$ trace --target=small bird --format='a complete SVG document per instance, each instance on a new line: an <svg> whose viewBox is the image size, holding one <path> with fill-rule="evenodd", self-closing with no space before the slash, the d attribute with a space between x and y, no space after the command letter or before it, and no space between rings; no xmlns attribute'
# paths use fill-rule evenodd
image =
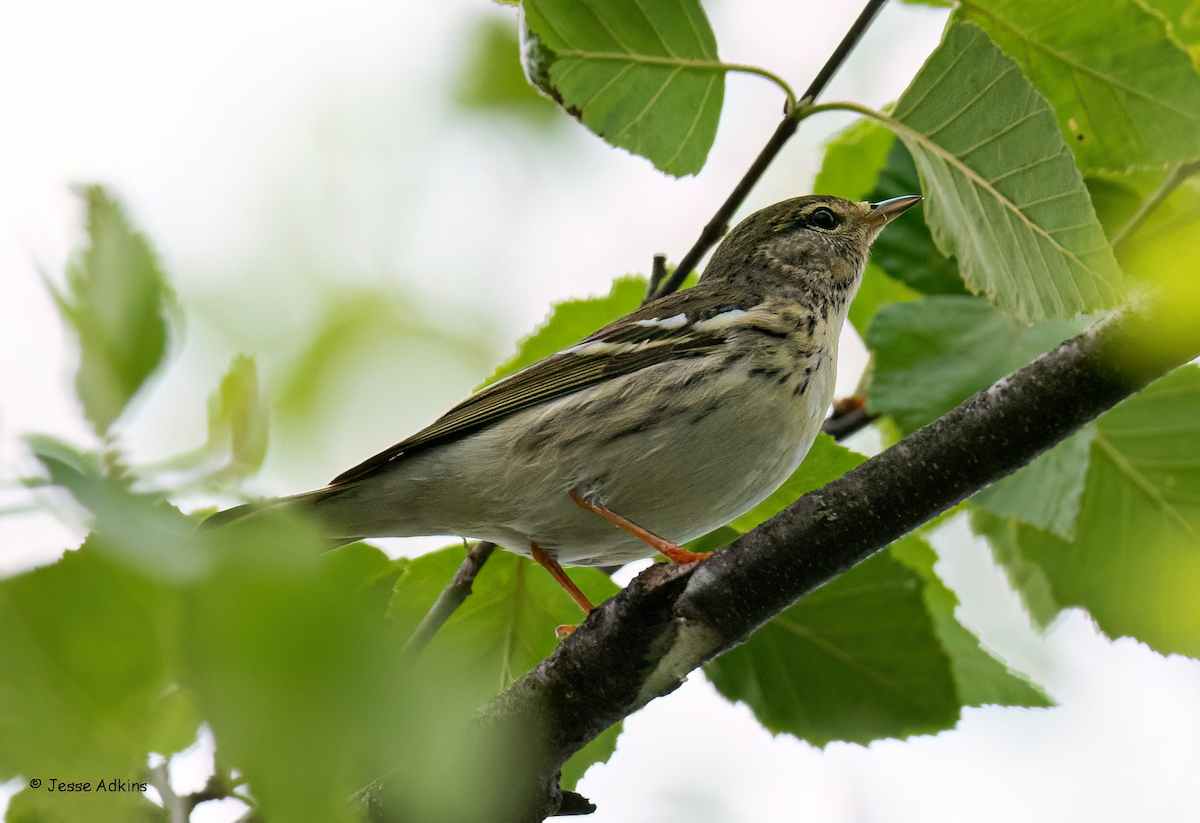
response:
<svg viewBox="0 0 1200 823"><path fill-rule="evenodd" d="M562 569L562 565L617 565L660 552L680 565L708 557L679 547L750 510L788 479L810 449L833 399L839 334L862 276L870 244L887 224L922 199L912 194L872 204L813 194L783 201L752 214L725 237L695 287L653 300L570 347L471 395L423 430L336 477L324 489L230 509L212 516L205 525L219 525L282 506L305 511L339 544L363 538L451 534L491 541L543 565L587 613L593 606Z"/></svg>

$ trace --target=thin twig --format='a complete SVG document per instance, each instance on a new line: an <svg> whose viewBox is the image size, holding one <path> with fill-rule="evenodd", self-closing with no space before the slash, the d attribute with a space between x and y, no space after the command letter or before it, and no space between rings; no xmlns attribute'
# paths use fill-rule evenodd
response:
<svg viewBox="0 0 1200 823"><path fill-rule="evenodd" d="M822 432L831 436L839 443L869 425L877 419L879 415L868 410L865 404L865 397L861 395L857 395L835 402L831 415L822 423Z"/></svg>
<svg viewBox="0 0 1200 823"><path fill-rule="evenodd" d="M728 198L705 227L695 244L685 255L671 276L650 292L646 302L677 290L703 257L725 234L732 216L742 205L767 168L798 128L800 112L823 92L828 83L858 42L886 0L869 0L857 19L806 91L799 104L789 111L759 155Z"/></svg>
<svg viewBox="0 0 1200 823"><path fill-rule="evenodd" d="M151 784L158 792L165 808L170 816L171 823L187 823L191 809L186 799L176 794L170 784L169 769L169 760L165 759L161 763L150 769Z"/></svg>
<svg viewBox="0 0 1200 823"><path fill-rule="evenodd" d="M1137 210L1112 236L1110 244L1114 249L1128 239L1145 220L1151 214L1188 178L1200 171L1200 162L1181 163L1172 169L1157 189L1144 200Z"/></svg>
<svg viewBox="0 0 1200 823"><path fill-rule="evenodd" d="M653 256L651 273L648 288L648 293L654 293L663 279L667 276L668 272L666 267L667 255L659 253Z"/></svg>
<svg viewBox="0 0 1200 823"><path fill-rule="evenodd" d="M473 583L481 568L496 548L496 544L486 541L480 541L468 550L466 557L453 577L439 595L434 604L418 625L403 647L402 656L415 656L421 652L440 628L463 602L471 592Z"/></svg>

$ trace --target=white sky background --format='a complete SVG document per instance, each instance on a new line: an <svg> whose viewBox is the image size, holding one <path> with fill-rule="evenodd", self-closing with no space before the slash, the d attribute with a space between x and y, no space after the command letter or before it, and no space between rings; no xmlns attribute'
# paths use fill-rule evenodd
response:
<svg viewBox="0 0 1200 823"><path fill-rule="evenodd" d="M69 393L72 351L38 273L59 281L81 217L69 184L95 181L109 184L156 246L181 298L188 334L177 366L158 384L122 432L136 460L164 457L204 440L204 402L234 351L277 343L315 316L325 283L392 285L409 292L430 322L489 325L497 361L543 318L550 301L606 291L613 275L646 270L655 251L678 260L778 122L782 97L762 78L731 76L720 133L708 166L698 177L676 182L568 122L550 143L517 122L462 113L448 103L473 20L511 13L480 0L445 0L423 4L375 0L182 4L128 0L5 0L0 5L0 508L26 504L14 478L34 469L17 438L32 430L91 445ZM1128 639L1109 643L1078 613L1067 614L1044 637L1034 632L984 547L953 527L940 535L941 571L965 602L959 617L1014 666L1032 674L1062 706L1053 710L967 709L958 729L935 737L818 749L759 729L743 706L730 706L697 674L681 690L631 718L612 763L592 770L579 788L601 807L593 821L1052 821L1200 820L1200 663L1158 656ZM256 490L274 494L309 488L423 425L485 377L457 366L415 366L412 354L395 370L347 377L347 406L318 438L277 440ZM708 5L724 59L768 66L802 91L857 12L859 4L797 0L722 0ZM945 12L891 4L824 97L881 105L897 97L938 39ZM752 196L748 210L809 190L823 139L848 121L836 115L809 119ZM44 513L0 518L0 573L11 574L51 559L83 536ZM198 808L193 820L230 820L237 810Z"/></svg>

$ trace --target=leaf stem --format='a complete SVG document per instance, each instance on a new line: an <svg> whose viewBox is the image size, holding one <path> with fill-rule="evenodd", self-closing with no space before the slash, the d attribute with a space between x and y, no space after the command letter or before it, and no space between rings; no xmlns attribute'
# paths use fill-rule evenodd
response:
<svg viewBox="0 0 1200 823"><path fill-rule="evenodd" d="M790 85L781 77L767 70L755 66L739 64L727 64L720 64L728 71L757 75L766 78L779 86L786 96L785 115L789 115L797 108L797 99Z"/></svg>
<svg viewBox="0 0 1200 823"><path fill-rule="evenodd" d="M719 60L704 60L623 52L600 52L576 49L557 52L558 58L576 58L589 61L610 60L633 64L669 66L675 68L745 73L761 76L776 84L785 93L787 100L785 111L790 112L796 107L796 97L790 85L780 76L764 68L746 64L727 63Z"/></svg>
<svg viewBox="0 0 1200 823"><path fill-rule="evenodd" d="M1135 213L1114 233L1109 244L1115 249L1129 239L1151 214L1187 179L1200 171L1200 161L1177 163L1156 190L1146 197Z"/></svg>
<svg viewBox="0 0 1200 823"><path fill-rule="evenodd" d="M733 215L742 205L750 192L797 129L800 121L809 104L819 96L861 38L886 0L869 0L861 13L796 105L790 104L793 99L789 92L789 109L774 133L733 191L707 224L694 245L684 256L671 276L662 281L647 297L648 301L676 291L705 255L727 231ZM755 69L754 73L759 73L789 88L773 75ZM750 67L740 67L736 70L749 70Z"/></svg>

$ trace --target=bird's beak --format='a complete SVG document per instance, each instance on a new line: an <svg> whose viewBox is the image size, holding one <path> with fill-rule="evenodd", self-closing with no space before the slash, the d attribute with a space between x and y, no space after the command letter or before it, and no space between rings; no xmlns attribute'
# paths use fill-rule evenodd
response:
<svg viewBox="0 0 1200 823"><path fill-rule="evenodd" d="M870 219L874 228L878 231L924 198L918 195L905 195L870 204Z"/></svg>

